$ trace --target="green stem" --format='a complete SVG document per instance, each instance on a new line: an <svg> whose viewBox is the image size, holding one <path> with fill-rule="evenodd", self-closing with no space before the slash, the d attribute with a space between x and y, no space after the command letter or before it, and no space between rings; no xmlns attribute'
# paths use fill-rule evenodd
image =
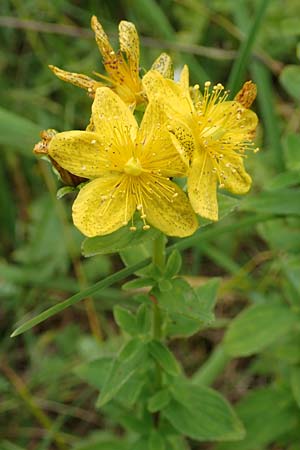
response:
<svg viewBox="0 0 300 450"><path fill-rule="evenodd" d="M163 271L165 263L166 250L165 247L166 243L166 239L164 235L162 233L154 240L153 245L153 257L152 255L153 264L158 267L161 271Z"/></svg>
<svg viewBox="0 0 300 450"><path fill-rule="evenodd" d="M153 251L152 260L154 265L162 272L163 272L165 264L166 250L166 239L165 235L161 233L153 242ZM161 312L158 304L156 300L157 299L153 299L153 338L157 340L161 340L162 332L161 327L162 329L162 323Z"/></svg>
<svg viewBox="0 0 300 450"><path fill-rule="evenodd" d="M224 369L227 364L230 360L230 358L225 352L221 344L216 347L216 348L205 363L201 366L199 370L194 374L192 379L194 384L210 386L214 382L217 377Z"/></svg>
<svg viewBox="0 0 300 450"><path fill-rule="evenodd" d="M162 334L161 326L162 324L161 312L158 303L155 301L153 301L153 307L152 312L153 310L153 317L152 315L153 320L152 327L152 331L153 339L157 340L161 340Z"/></svg>

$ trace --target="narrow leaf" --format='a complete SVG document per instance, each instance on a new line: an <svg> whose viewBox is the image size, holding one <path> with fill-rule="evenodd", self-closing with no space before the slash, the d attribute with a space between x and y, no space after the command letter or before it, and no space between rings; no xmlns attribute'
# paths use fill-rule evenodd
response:
<svg viewBox="0 0 300 450"><path fill-rule="evenodd" d="M158 341L149 341L148 347L150 355L152 356L165 372L173 376L177 376L180 372L180 370L177 361L173 355L167 347L162 343Z"/></svg>

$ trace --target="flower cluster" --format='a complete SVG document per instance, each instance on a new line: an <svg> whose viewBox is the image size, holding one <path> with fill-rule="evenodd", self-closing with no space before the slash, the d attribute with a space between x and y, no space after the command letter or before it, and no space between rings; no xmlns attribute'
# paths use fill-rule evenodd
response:
<svg viewBox="0 0 300 450"><path fill-rule="evenodd" d="M198 85L190 86L188 67L184 67L178 82L174 81L171 58L165 53L160 55L146 74L141 79L139 67L139 40L134 24L122 20L119 26L120 51L115 52L98 20L93 16L92 25L107 75L98 75L102 81L97 81L85 75L67 72L53 66L49 66L59 78L86 89L93 100L90 122L85 131L70 131L51 134L45 145L35 147L35 153L46 153L60 170L82 181L72 212L74 224L85 236L107 235L126 225L133 232L136 228L134 220L138 211L144 230L152 226L171 236L183 237L193 234L199 225L197 215L212 220L218 220L217 188L225 189L235 194L244 194L250 189L251 179L244 167L244 160L248 150L257 150L252 142L257 124L257 117L249 108L256 95L256 86L248 81L233 101L228 100L228 93L221 84L213 86L207 81L202 90ZM140 126L135 118L136 107L143 115Z"/></svg>

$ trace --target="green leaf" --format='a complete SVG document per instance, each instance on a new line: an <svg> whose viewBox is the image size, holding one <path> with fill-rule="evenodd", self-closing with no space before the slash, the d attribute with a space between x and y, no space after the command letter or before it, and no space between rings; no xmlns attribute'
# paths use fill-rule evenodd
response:
<svg viewBox="0 0 300 450"><path fill-rule="evenodd" d="M286 136L283 143L284 147L283 146L284 150L285 161L287 169L291 170L292 171L300 171L300 135L295 133L291 133ZM300 66L299 68L299 74L300 72Z"/></svg>
<svg viewBox="0 0 300 450"><path fill-rule="evenodd" d="M152 312L148 304L144 303L142 303L138 309L136 319L138 333L142 335L148 335L151 333L152 329Z"/></svg>
<svg viewBox="0 0 300 450"><path fill-rule="evenodd" d="M101 390L103 387L107 377L107 374L110 373L113 365L113 357L107 356L108 357L103 357L90 361L86 363L82 364L74 369L75 374L88 383L96 388L96 389Z"/></svg>
<svg viewBox="0 0 300 450"><path fill-rule="evenodd" d="M262 212L266 214L283 215L300 215L299 201L300 195L300 189L285 189L273 191L262 192L255 196L248 196L241 204L240 210L249 211Z"/></svg>
<svg viewBox="0 0 300 450"><path fill-rule="evenodd" d="M265 189L270 190L282 190L282 189L298 185L300 184L300 173L298 172L287 171L279 174L275 176L270 180L268 182L265 186Z"/></svg>
<svg viewBox="0 0 300 450"><path fill-rule="evenodd" d="M269 448L269 444L276 442L278 438L288 432L295 427L299 428L298 422L297 411L293 407L293 400L290 394L286 391L281 391L272 387L268 387L251 391L236 407L236 411L246 427L246 435L244 439L237 443L229 443L218 445L216 450L245 450L264 449Z"/></svg>
<svg viewBox="0 0 300 450"><path fill-rule="evenodd" d="M167 406L171 399L171 397L170 393L168 389L162 389L154 394L149 400L148 403L148 410L152 413L158 412Z"/></svg>
<svg viewBox="0 0 300 450"><path fill-rule="evenodd" d="M14 113L8 111L0 107L0 144L7 146L10 146L20 151L24 155L30 158L34 158L32 151L34 144L40 139L39 134L41 130L39 126L28 120Z"/></svg>
<svg viewBox="0 0 300 450"><path fill-rule="evenodd" d="M224 397L223 397L216 391L206 387L194 385L188 383L181 382L176 384L172 387L172 394L173 398L161 414L172 424L175 429L184 435L196 440L202 441L239 440L244 436L244 431L242 425L231 407Z"/></svg>
<svg viewBox="0 0 300 450"><path fill-rule="evenodd" d="M145 277L141 277L123 284L122 287L123 290L133 290L140 289L146 287L150 287L154 284L154 280L151 278Z"/></svg>
<svg viewBox="0 0 300 450"><path fill-rule="evenodd" d="M119 390L129 381L131 377L141 369L145 363L147 356L147 348L145 344L139 340L135 339L128 342L123 348L115 360L110 370L107 374L107 377L102 390L97 406L101 407L103 406L118 394Z"/></svg>
<svg viewBox="0 0 300 450"><path fill-rule="evenodd" d="M204 323L207 321L211 321L213 317L211 313L211 309L214 304L218 285L218 281L215 279L211 281L207 284L194 290L186 281L180 278L176 278L172 280L172 288L166 292L155 290L154 294L158 299L160 306L173 315L173 313L182 315L192 319L196 319Z"/></svg>
<svg viewBox="0 0 300 450"><path fill-rule="evenodd" d="M180 252L176 249L172 251L172 252L168 258L165 269L164 276L167 278L171 278L173 277L180 271L182 263L182 260Z"/></svg>
<svg viewBox="0 0 300 450"><path fill-rule="evenodd" d="M300 100L300 66L296 65L287 65L282 71L279 78L282 85L285 89L294 99L299 100Z"/></svg>
<svg viewBox="0 0 300 450"><path fill-rule="evenodd" d="M149 230L145 231L141 228L139 228L135 231L130 231L128 226L125 226L114 232L108 235L102 236L98 236L91 238L87 238L83 241L82 246L82 253L85 257L89 257L100 254L109 254L119 252L123 250L131 248L143 243L149 240L154 240L158 236L160 232L154 228L150 228Z"/></svg>
<svg viewBox="0 0 300 450"><path fill-rule="evenodd" d="M76 187L72 186L64 186L59 189L58 190L56 194L56 198L59 199L63 198L66 195L75 191L76 191Z"/></svg>
<svg viewBox="0 0 300 450"><path fill-rule="evenodd" d="M114 317L116 322L121 329L126 332L132 336L136 334L137 334L137 327L136 318L134 314L132 312L125 308L118 305L117 304L114 308L113 313L114 311Z"/></svg>
<svg viewBox="0 0 300 450"><path fill-rule="evenodd" d="M98 449L105 450L130 450L130 444L123 439L117 438L108 432L98 431L92 433L88 436L85 436L83 440L82 438L79 443L77 441L72 448L74 450L100 450Z"/></svg>
<svg viewBox="0 0 300 450"><path fill-rule="evenodd" d="M237 316L230 324L226 333L224 340L225 351L232 356L247 356L259 352L272 343L290 331L297 321L297 318L289 308L283 305L275 304L264 304L250 307Z"/></svg>
<svg viewBox="0 0 300 450"><path fill-rule="evenodd" d="M180 369L176 359L167 347L162 343L158 341L153 340L148 343L148 348L150 354L161 367L164 371L172 376L176 376L180 373Z"/></svg>
<svg viewBox="0 0 300 450"><path fill-rule="evenodd" d="M156 430L152 430L150 434L149 440L148 443L148 450L165 450L166 448L163 436L157 431Z"/></svg>
<svg viewBox="0 0 300 450"><path fill-rule="evenodd" d="M299 408L300 408L300 367L293 367L291 371L290 382L292 390L293 395L296 402Z"/></svg>
<svg viewBox="0 0 300 450"><path fill-rule="evenodd" d="M199 303L199 314L202 320L205 324L209 324L213 321L215 317L213 311L216 303L217 297L217 293L219 288L220 282L220 278L213 278L206 283L201 285L194 288L194 292L196 293Z"/></svg>

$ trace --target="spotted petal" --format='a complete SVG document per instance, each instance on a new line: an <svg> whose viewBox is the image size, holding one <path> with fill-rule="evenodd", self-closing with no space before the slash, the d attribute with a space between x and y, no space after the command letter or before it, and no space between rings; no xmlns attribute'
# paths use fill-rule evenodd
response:
<svg viewBox="0 0 300 450"><path fill-rule="evenodd" d="M130 110L117 94L116 94L110 89L105 87L97 89L94 101L92 107L92 115L93 123L95 127L95 131L101 135L103 140L109 145L109 144L117 133L121 136L126 136L133 140L135 140L138 128L138 126L134 117Z"/></svg>
<svg viewBox="0 0 300 450"><path fill-rule="evenodd" d="M121 51L125 53L128 61L131 73L138 77L139 71L139 57L140 59L139 50L139 39L138 34L135 27L133 23L125 21L121 21L119 25L119 37L120 47Z"/></svg>
<svg viewBox="0 0 300 450"><path fill-rule="evenodd" d="M140 143L140 157L143 165L147 170L156 171L160 171L161 175L166 177L183 176L187 173L187 166L180 156L172 141L171 136L167 129L167 118L161 105L159 99L153 99L148 105L144 114L138 136L138 140Z"/></svg>
<svg viewBox="0 0 300 450"><path fill-rule="evenodd" d="M206 153L202 152L193 159L189 174L188 175L188 193L191 204L196 213L203 217L214 221L218 220L218 209L216 189L217 189L217 177L213 170L213 166L210 158Z"/></svg>
<svg viewBox="0 0 300 450"><path fill-rule="evenodd" d="M52 65L49 65L49 67L56 76L63 81L67 82L84 89L88 91L92 96L95 92L96 88L101 86L103 83L95 81L95 80L83 74L81 74L73 72L69 72Z"/></svg>
<svg viewBox="0 0 300 450"><path fill-rule="evenodd" d="M165 78L173 79L174 77L174 72L172 60L170 56L166 53L161 53L158 57L154 62L151 67L151 70L154 70L158 72Z"/></svg>
<svg viewBox="0 0 300 450"><path fill-rule="evenodd" d="M126 189L124 189L123 184L126 183L126 178L121 175L110 175L110 176L98 178L85 185L80 191L73 205L73 220L76 227L85 235L90 237L109 234L117 230L130 220L132 216L136 206L133 198L126 195Z"/></svg>
<svg viewBox="0 0 300 450"><path fill-rule="evenodd" d="M160 180L161 184L158 192L159 196L152 194L151 198L145 205L146 220L164 233L170 236L184 237L193 234L196 230L198 226L198 221L186 196L180 188L174 183L168 180ZM169 190L172 190L177 196L170 197ZM155 190L155 186L151 185Z"/></svg>
<svg viewBox="0 0 300 450"><path fill-rule="evenodd" d="M251 186L251 178L245 170L243 163L243 158L236 156L238 157L224 157L219 163L219 167L220 179L225 189L235 194L244 194L248 192Z"/></svg>
<svg viewBox="0 0 300 450"><path fill-rule="evenodd" d="M96 16L92 16L91 21L91 26L93 30L95 33L95 38L100 52L104 59L105 60L110 60L115 54L114 50L113 49L110 44L108 37L104 31L102 26L98 20Z"/></svg>
<svg viewBox="0 0 300 450"><path fill-rule="evenodd" d="M189 115L194 109L189 92L184 88L174 81L164 78L161 74L156 71L149 71L143 78L143 85L149 101L155 98L160 98L170 119L172 119L171 115Z"/></svg>
<svg viewBox="0 0 300 450"><path fill-rule="evenodd" d="M90 178L94 178L101 175L108 170L105 168L106 162L107 164L105 151L97 133L85 131L69 131L56 134L49 143L49 154L59 165L73 174L81 177Z"/></svg>

